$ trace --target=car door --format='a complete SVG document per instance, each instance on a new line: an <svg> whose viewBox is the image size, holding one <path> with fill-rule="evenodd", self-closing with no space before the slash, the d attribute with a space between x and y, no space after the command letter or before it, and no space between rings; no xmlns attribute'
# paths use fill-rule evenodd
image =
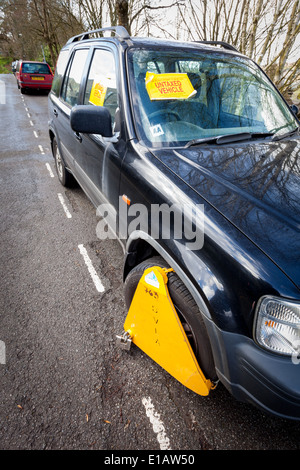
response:
<svg viewBox="0 0 300 470"><path fill-rule="evenodd" d="M83 105L104 106L110 111L112 120L113 138L104 138L100 135L92 134L80 134L77 141L76 162L76 175L91 199L96 206L102 203L111 202L114 206L117 202L118 196L120 167L122 156L118 150L119 135L118 130L118 115L120 112L119 105L120 107L117 82L116 63L115 56L112 50L104 48L94 47L84 90L83 101ZM109 190L113 185L113 191Z"/></svg>
<svg viewBox="0 0 300 470"><path fill-rule="evenodd" d="M53 111L56 115L56 128L59 128L59 145L64 161L69 168L74 172L74 159L77 148L77 142L78 136L72 130L70 126L70 115L72 107L78 104L81 90L80 87L82 80L82 76L85 68L85 64L88 56L89 48L76 49L72 55L67 68L62 87L58 107L57 105Z"/></svg>

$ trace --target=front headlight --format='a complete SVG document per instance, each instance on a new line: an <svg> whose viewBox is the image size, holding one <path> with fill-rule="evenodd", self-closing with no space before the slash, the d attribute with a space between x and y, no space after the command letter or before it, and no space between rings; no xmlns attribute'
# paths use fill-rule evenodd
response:
<svg viewBox="0 0 300 470"><path fill-rule="evenodd" d="M299 354L300 346L300 303L269 296L267 296L260 299L256 313L256 320L254 326L255 338L259 345L273 352L280 354L293 356Z"/></svg>

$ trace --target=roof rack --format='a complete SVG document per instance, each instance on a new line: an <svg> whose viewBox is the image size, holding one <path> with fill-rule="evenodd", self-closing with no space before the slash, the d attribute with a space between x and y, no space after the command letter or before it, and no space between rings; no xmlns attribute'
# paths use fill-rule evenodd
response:
<svg viewBox="0 0 300 470"><path fill-rule="evenodd" d="M75 36L69 39L66 44L70 44L77 41L86 40L90 38L90 35L101 32L111 31L115 33L115 36L122 40L129 40L130 36L126 29L122 26L114 26L110 27L107 27L88 31Z"/></svg>
<svg viewBox="0 0 300 470"><path fill-rule="evenodd" d="M225 48L226 49L231 50L236 52L240 52L234 46L223 41L209 41L206 40L202 41L195 41L195 42L204 44L215 45L219 45Z"/></svg>

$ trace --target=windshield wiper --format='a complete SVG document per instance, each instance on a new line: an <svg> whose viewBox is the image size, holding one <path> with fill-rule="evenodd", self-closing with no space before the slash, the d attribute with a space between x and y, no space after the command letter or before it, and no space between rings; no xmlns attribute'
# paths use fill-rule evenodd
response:
<svg viewBox="0 0 300 470"><path fill-rule="evenodd" d="M249 140L253 138L261 137L262 138L274 135L274 133L266 132L257 132L253 133L244 132L236 134L230 134L217 136L191 140L186 144L184 148L187 148L196 145L200 145L206 143L213 142L219 145L245 140Z"/></svg>
<svg viewBox="0 0 300 470"><path fill-rule="evenodd" d="M274 141L278 141L287 137L291 136L295 134L299 131L299 127L294 128L293 130L286 133L282 135L277 136L275 135L272 140Z"/></svg>

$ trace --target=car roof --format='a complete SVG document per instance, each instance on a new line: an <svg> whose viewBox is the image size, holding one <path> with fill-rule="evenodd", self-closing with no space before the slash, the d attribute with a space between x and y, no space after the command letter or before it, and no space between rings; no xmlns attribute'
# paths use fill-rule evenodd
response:
<svg viewBox="0 0 300 470"><path fill-rule="evenodd" d="M148 48L152 46L156 48L165 48L172 49L172 48L181 50L185 49L189 49L194 51L198 51L202 50L205 51L227 53L246 57L238 51L235 47L225 42L219 41L187 41L169 40L157 38L145 38L135 37L131 38L132 44L130 45L137 47L143 47Z"/></svg>
<svg viewBox="0 0 300 470"><path fill-rule="evenodd" d="M29 63L40 64L44 64L49 65L47 62L39 61L21 60L20 62L25 63Z"/></svg>
<svg viewBox="0 0 300 470"><path fill-rule="evenodd" d="M162 47L199 50L200 49L208 50L216 52L221 50L215 46L220 46L224 51L236 54L242 56L246 57L238 51L234 46L223 41L187 41L189 42L166 39L147 37L132 37L123 26L118 26L114 27L110 27L87 31L80 34L69 39L64 47L78 45L81 43L85 44L87 43L112 42L118 45L124 45L134 47L147 47L151 46L156 47ZM108 31L114 34L114 36L102 36Z"/></svg>

